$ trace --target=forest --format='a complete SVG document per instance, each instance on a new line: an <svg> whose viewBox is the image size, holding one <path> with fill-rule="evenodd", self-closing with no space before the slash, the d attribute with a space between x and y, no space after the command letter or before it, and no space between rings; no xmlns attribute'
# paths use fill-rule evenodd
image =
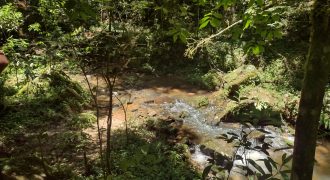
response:
<svg viewBox="0 0 330 180"><path fill-rule="evenodd" d="M330 180L330 0L0 0L0 180L42 180L91 179L125 180L129 179L190 180L196 179L211 180L215 179L306 180Z"/></svg>

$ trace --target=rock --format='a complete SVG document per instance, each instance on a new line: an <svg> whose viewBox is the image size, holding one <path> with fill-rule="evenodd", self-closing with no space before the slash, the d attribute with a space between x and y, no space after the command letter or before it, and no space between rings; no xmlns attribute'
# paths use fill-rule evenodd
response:
<svg viewBox="0 0 330 180"><path fill-rule="evenodd" d="M253 124L254 125L271 125L278 126L282 125L281 117L280 116L280 112L275 109L271 106L266 103L263 103L261 108L260 106L259 108L260 102L253 100L247 99L249 100L244 100L242 101L231 109L226 112L228 113L223 115L220 120L224 122L248 122Z"/></svg>
<svg viewBox="0 0 330 180"><path fill-rule="evenodd" d="M252 139L258 142L259 143L263 143L265 139L266 135L266 134L260 131L256 130L255 130L250 133L249 134L247 137L248 139Z"/></svg>
<svg viewBox="0 0 330 180"><path fill-rule="evenodd" d="M252 88L248 87L244 89L243 89L241 94L240 95L240 96L245 97L247 97L252 100L268 104L270 106L278 110L283 108L284 106L284 101L286 100L282 94L273 90L267 89L260 87L254 87Z"/></svg>
<svg viewBox="0 0 330 180"><path fill-rule="evenodd" d="M183 119L190 116L189 113L190 112L183 111L179 114L179 118L183 118Z"/></svg>
<svg viewBox="0 0 330 180"><path fill-rule="evenodd" d="M230 157L226 154L222 153L224 152L218 151L216 150L211 148L206 145L204 145L204 144L200 146L200 149L202 153L213 158L214 159L216 164L221 166L223 167L227 166L228 162L230 161Z"/></svg>
<svg viewBox="0 0 330 180"><path fill-rule="evenodd" d="M168 96L162 96L155 98L154 101L155 105L156 104L171 103L174 102L174 99Z"/></svg>
<svg viewBox="0 0 330 180"><path fill-rule="evenodd" d="M240 67L227 74L223 77L224 83L225 81L224 87L229 90L229 94L230 96L234 96L238 94L237 93L241 85L247 83L249 80L257 78L258 70L252 65L244 65Z"/></svg>
<svg viewBox="0 0 330 180"><path fill-rule="evenodd" d="M225 86L239 85L247 81L248 80L257 76L258 70L254 67L256 66L250 65L244 65L236 69L225 75L224 76L223 78L226 84Z"/></svg>
<svg viewBox="0 0 330 180"><path fill-rule="evenodd" d="M157 112L156 111L152 109L148 109L148 115L153 117L157 115Z"/></svg>

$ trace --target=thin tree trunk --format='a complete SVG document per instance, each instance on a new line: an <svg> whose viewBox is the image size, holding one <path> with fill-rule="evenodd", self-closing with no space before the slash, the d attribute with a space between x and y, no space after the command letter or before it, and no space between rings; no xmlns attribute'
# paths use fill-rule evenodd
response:
<svg viewBox="0 0 330 180"><path fill-rule="evenodd" d="M125 128L126 138L126 145L128 146L129 139L127 138L129 138L128 135L128 125L127 116L128 102L129 102L131 98L131 94L129 98L125 103L125 106L124 104L119 97L115 95L116 98L119 102L121 106L124 113Z"/></svg>
<svg viewBox="0 0 330 180"><path fill-rule="evenodd" d="M108 106L109 104L107 123L107 130L106 149L106 164L108 175L111 174L111 132L112 124L113 118L112 120L113 108L113 90L116 80L116 75L114 75L113 80L110 79L107 74L110 74L108 73L105 75L103 75L104 80L106 83L108 88L109 94L109 99Z"/></svg>
<svg viewBox="0 0 330 180"><path fill-rule="evenodd" d="M296 127L294 151L291 180L308 180L312 179L314 162L315 151L318 127L326 83L327 85L330 68L330 21L329 10L330 0L315 0L311 19L312 23L312 27L310 47L306 66L304 82L302 90Z"/></svg>
<svg viewBox="0 0 330 180"><path fill-rule="evenodd" d="M98 76L95 78L97 78L96 91L95 95L94 95L91 84L88 79L87 76L87 74L84 67L82 66L80 66L81 69L85 78L85 80L87 83L89 91L93 99L96 109L96 117L98 138L99 151L101 163L101 165L103 172L104 178L105 176L104 162L103 153L103 145L102 134L100 124L100 111L98 101L98 91L99 83Z"/></svg>

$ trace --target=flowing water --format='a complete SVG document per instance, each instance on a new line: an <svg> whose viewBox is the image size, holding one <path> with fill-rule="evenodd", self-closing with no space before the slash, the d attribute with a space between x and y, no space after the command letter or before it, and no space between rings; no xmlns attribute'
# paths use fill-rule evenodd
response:
<svg viewBox="0 0 330 180"><path fill-rule="evenodd" d="M172 113L182 113L186 114L183 119L183 125L191 129L205 139L216 139L219 135L231 132L231 133L240 134L242 130L249 132L258 129L263 129L265 132L263 142L259 142L255 140L251 141L253 146L259 145L265 142L269 143L272 146L269 150L271 158L277 162L281 163L281 158L284 153L288 154L292 154L292 149L288 148L288 144L293 144L294 140L294 136L285 131L286 127L278 128L272 126L256 127L248 128L236 123L220 123L218 126L208 125L208 118L215 118L209 115L214 111L214 107L209 107L203 110L203 112L193 107L182 101L176 101L173 103L165 105L165 110ZM326 142L322 142L316 149L316 160L313 179L318 180L323 180L330 179L330 143ZM241 175L242 171L236 166L246 164L245 159L251 159L258 163L266 173L268 171L263 162L256 160L268 158L266 154L262 152L253 150L247 150L243 148L239 148L236 154L244 157L243 160L238 160L234 161L234 167L232 170L231 175L232 179L245 179L245 177ZM192 160L196 163L203 167L205 167L208 163L209 156L202 151L200 145L196 145L195 150L192 154ZM228 148L229 144L218 143L223 154L230 156L234 154L235 148ZM274 151L276 149L282 149L284 150ZM257 170L252 167L248 166L253 170Z"/></svg>

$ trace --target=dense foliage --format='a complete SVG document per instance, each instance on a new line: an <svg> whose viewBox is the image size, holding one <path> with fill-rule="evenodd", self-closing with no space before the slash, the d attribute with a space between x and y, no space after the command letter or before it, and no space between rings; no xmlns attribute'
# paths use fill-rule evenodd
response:
<svg viewBox="0 0 330 180"><path fill-rule="evenodd" d="M192 84L209 91L219 90L239 105L226 114L226 117L244 117L244 119L259 119L270 116L274 112L281 115L276 117L276 125L282 119L294 126L296 118L304 64L309 43L309 13L311 8L309 1L271 0L197 0L190 1L180 0L52 0L8 0L0 2L0 50L4 51L10 62L9 68L0 75L0 159L4 159L0 164L0 173L24 175L43 174L48 177L58 179L110 177L116 179L148 178L173 179L188 179L201 178L200 173L190 167L182 149L168 144L164 139L160 141L146 132L136 132L132 130L131 134L120 132L111 133L112 110L108 111L108 125L105 129L98 127L98 140L92 139L84 130L99 121L98 87L88 82L88 75L95 75L106 82L106 91L110 97L108 106L112 109L114 93L118 77L125 77L129 74L148 74L159 76L171 74L182 78ZM330 128L330 91L328 85L320 122L320 135L327 136ZM263 101L251 95L250 91L255 91L254 87L259 87L273 95L271 99L278 104ZM74 74L83 74L88 83L83 87L69 77ZM230 73L243 67L243 71L238 76L230 77ZM129 145L123 145L125 135L133 139ZM245 68L251 66L253 70L244 78ZM28 157L18 156L28 146ZM200 107L206 106L210 103L205 101L198 102ZM88 153L99 157L89 161ZM244 100L249 98L254 101L246 105ZM108 135L103 142L100 133ZM122 141L113 140L118 137ZM31 166L26 165L31 160Z"/></svg>

